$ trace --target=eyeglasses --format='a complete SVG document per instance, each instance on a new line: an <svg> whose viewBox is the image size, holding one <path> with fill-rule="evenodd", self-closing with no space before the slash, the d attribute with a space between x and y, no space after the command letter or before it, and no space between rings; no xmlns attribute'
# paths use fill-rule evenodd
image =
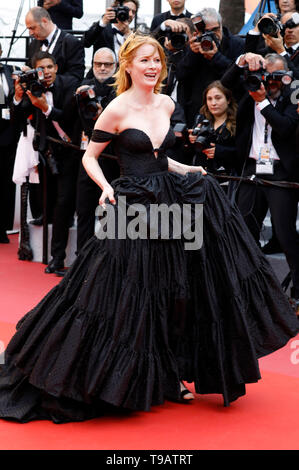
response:
<svg viewBox="0 0 299 470"><path fill-rule="evenodd" d="M112 67L114 64L114 62L93 62L93 64L95 67L99 67L99 68L103 66L106 68Z"/></svg>

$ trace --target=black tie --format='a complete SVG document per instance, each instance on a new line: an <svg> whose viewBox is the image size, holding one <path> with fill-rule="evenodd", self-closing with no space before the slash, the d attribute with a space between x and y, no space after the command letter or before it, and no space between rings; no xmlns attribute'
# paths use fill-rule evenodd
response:
<svg viewBox="0 0 299 470"><path fill-rule="evenodd" d="M285 48L287 52L291 55L293 55L294 51L292 47L288 47L286 48Z"/></svg>
<svg viewBox="0 0 299 470"><path fill-rule="evenodd" d="M122 36L124 36L124 33L123 33L116 28L113 28L112 31L114 35L118 34Z"/></svg>
<svg viewBox="0 0 299 470"><path fill-rule="evenodd" d="M46 45L44 46L48 47L49 43L47 39L45 39L41 41L41 45Z"/></svg>
<svg viewBox="0 0 299 470"><path fill-rule="evenodd" d="M172 20L176 20L182 18L186 17L185 16L183 13L182 14L175 16L177 15L170 15L170 19Z"/></svg>

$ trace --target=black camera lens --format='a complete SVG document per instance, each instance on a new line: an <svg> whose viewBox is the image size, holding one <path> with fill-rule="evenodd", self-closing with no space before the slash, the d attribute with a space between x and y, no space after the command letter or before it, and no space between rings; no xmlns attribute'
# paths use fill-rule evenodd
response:
<svg viewBox="0 0 299 470"><path fill-rule="evenodd" d="M212 35L208 34L204 34L201 38L200 42L201 44L201 46L204 51L208 51L213 49L213 40L214 40Z"/></svg>
<svg viewBox="0 0 299 470"><path fill-rule="evenodd" d="M279 25L277 20L269 17L264 17L266 18L263 18L259 21L258 26L259 29L262 34L266 34L274 37L277 36L278 31L280 30Z"/></svg>
<svg viewBox="0 0 299 470"><path fill-rule="evenodd" d="M173 48L178 50L183 49L183 48L186 44L188 41L188 37L186 33L182 32L173 32L168 26L165 30L166 32L166 36L169 40L170 41Z"/></svg>
<svg viewBox="0 0 299 470"><path fill-rule="evenodd" d="M125 6L123 6L118 8L118 11L116 16L118 20L122 22L130 20L129 19L129 8Z"/></svg>
<svg viewBox="0 0 299 470"><path fill-rule="evenodd" d="M246 85L248 90L254 92L260 89L262 82L262 77L258 74L250 74L246 79Z"/></svg>

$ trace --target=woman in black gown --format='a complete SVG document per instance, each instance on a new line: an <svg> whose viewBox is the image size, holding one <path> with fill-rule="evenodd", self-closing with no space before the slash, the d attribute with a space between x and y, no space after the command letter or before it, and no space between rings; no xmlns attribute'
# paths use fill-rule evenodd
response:
<svg viewBox="0 0 299 470"><path fill-rule="evenodd" d="M0 417L25 422L35 419L50 419L56 422L78 421L98 416L112 409L148 410L154 405L162 404L166 399L181 400L181 380L194 381L196 393L217 393L223 396L225 406L245 393L245 384L260 380L258 358L284 346L298 331L298 322L268 263L254 242L236 208L230 204L219 184L201 168L180 164L166 157L165 150L173 144L175 139L169 124L174 105L170 97L157 93L166 71L162 47L148 36L131 35L120 50L120 66L117 78L118 96L108 106L97 121L91 142L83 158L86 171L103 190L99 204L115 214L115 220L119 222L120 200L125 201L127 210L145 207L147 228L151 229L148 216L152 205L183 205L192 208L190 223L196 226L196 208L203 203L203 243L200 249L186 249L186 229L180 238L171 231L169 238L163 236L162 224L155 236L144 238L124 236L109 237L95 236L88 241L61 282L48 293L35 308L21 319L5 353L5 362L0 371ZM95 160L109 143L113 141L121 171L121 177L109 185Z"/></svg>

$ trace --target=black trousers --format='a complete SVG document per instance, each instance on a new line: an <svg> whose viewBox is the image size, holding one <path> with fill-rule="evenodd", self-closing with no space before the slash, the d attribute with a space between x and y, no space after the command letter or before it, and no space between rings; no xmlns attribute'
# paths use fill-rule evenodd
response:
<svg viewBox="0 0 299 470"><path fill-rule="evenodd" d="M76 186L79 164L79 160L77 154L71 151L66 150L59 158L59 163L60 173L54 177L56 181L56 190L55 199L53 207L52 237L51 242L51 257L62 260L65 258L71 221L75 211L76 191Z"/></svg>
<svg viewBox="0 0 299 470"><path fill-rule="evenodd" d="M15 207L15 185L12 180L13 172L16 150L16 146L17 145L13 144L8 146L0 146L0 201L1 206L0 221L0 233L13 228L14 217Z"/></svg>
<svg viewBox="0 0 299 470"><path fill-rule="evenodd" d="M293 287L293 295L299 299L299 235L296 229L296 224L298 208L298 190L288 189L276 187L265 187L242 183L237 194L237 204L251 233L257 242L259 243L260 234L263 222L269 208L271 217L277 238L286 257L292 275Z"/></svg>

